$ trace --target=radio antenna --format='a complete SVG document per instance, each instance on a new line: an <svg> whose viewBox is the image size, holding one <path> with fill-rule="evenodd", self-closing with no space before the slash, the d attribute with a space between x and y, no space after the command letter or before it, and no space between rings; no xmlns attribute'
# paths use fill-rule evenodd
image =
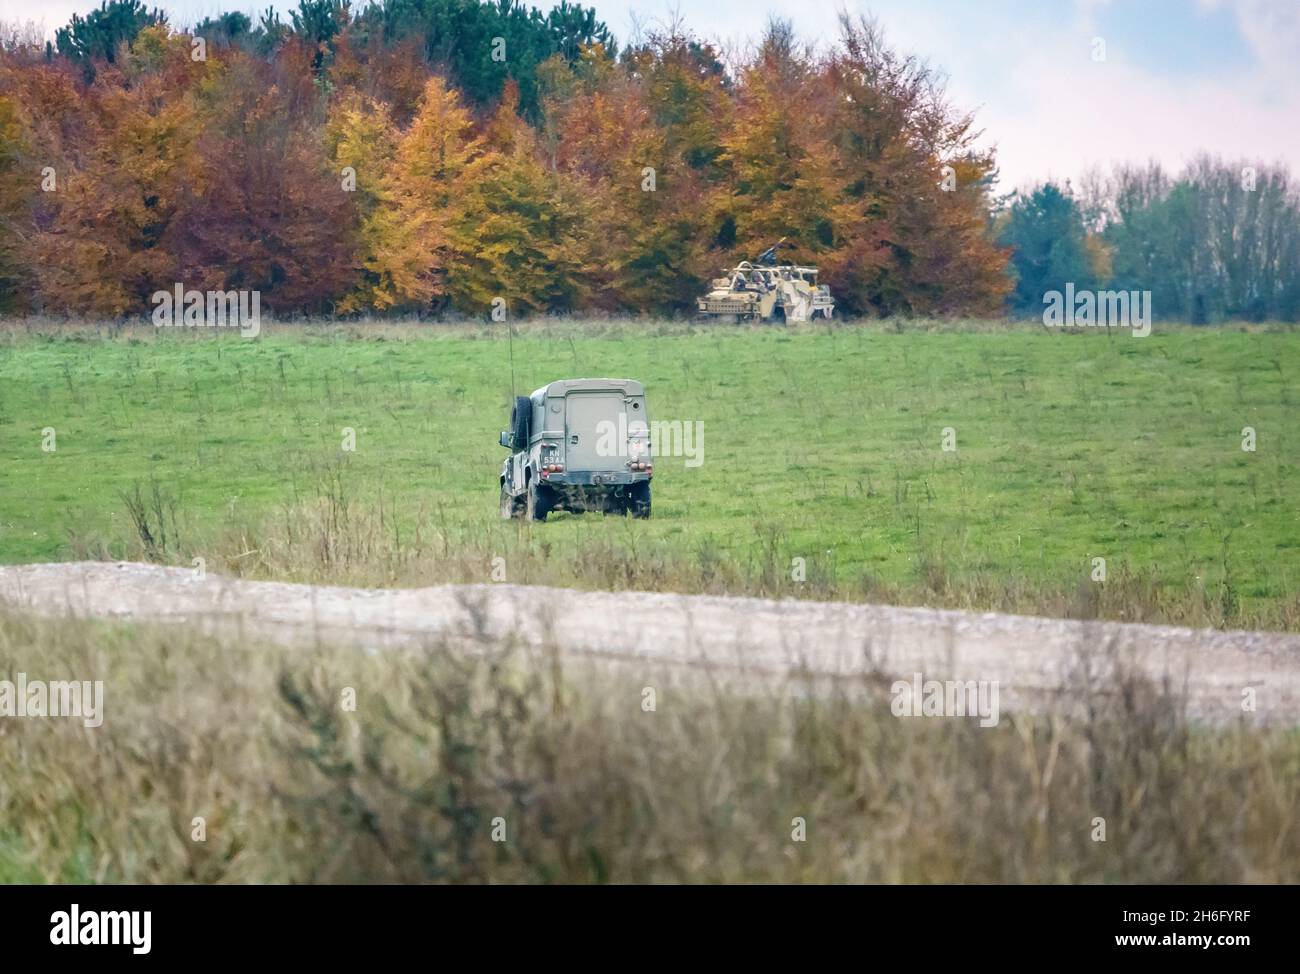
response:
<svg viewBox="0 0 1300 974"><path fill-rule="evenodd" d="M512 405L516 395L515 386L515 376L513 354L513 326L511 321L507 317L506 321L508 332L509 358L510 363L511 385L511 395Z"/></svg>

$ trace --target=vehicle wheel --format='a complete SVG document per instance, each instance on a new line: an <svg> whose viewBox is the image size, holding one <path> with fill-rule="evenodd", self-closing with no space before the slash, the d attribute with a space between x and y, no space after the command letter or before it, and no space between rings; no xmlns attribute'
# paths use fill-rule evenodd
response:
<svg viewBox="0 0 1300 974"><path fill-rule="evenodd" d="M526 450L530 436L529 429L532 411L531 400L527 397L516 397L511 416L512 436L512 447L515 451Z"/></svg>
<svg viewBox="0 0 1300 974"><path fill-rule="evenodd" d="M531 481L528 487L526 499L526 518L531 521L545 521L551 506L550 489Z"/></svg>
<svg viewBox="0 0 1300 974"><path fill-rule="evenodd" d="M651 513L651 492L650 481L640 481L631 486L627 503L632 517L642 519L649 518Z"/></svg>
<svg viewBox="0 0 1300 974"><path fill-rule="evenodd" d="M519 512L519 504L517 499L510 494L505 483L503 481L501 485L500 510L502 520L509 520L518 516Z"/></svg>

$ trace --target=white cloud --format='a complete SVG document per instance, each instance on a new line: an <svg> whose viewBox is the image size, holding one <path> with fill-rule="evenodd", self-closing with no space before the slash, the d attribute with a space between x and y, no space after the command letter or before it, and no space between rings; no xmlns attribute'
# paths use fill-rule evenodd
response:
<svg viewBox="0 0 1300 974"><path fill-rule="evenodd" d="M985 19L979 26L963 15L939 16L913 2L883 0L876 5L891 42L906 50L926 55L950 74L949 93L958 105L973 110L987 142L997 145L1004 190L1046 178L1076 178L1091 166L1156 159L1173 169L1203 150L1228 157L1243 156L1300 165L1300 0L1201 0L1205 6L1230 5L1259 64L1241 71L1174 77L1155 73L1124 45L1111 38L1104 63L1091 60L1097 12L1111 0L1074 0L1072 15L1055 28L1010 17ZM990 16L998 9L991 4L983 8Z"/></svg>
<svg viewBox="0 0 1300 974"><path fill-rule="evenodd" d="M97 7L99 3L88 3L83 0L46 0L36 5L20 0L0 0L0 21L15 25L24 26L29 23L34 23L46 37L52 37L56 29L65 25L75 13L83 15L91 9Z"/></svg>
<svg viewBox="0 0 1300 974"><path fill-rule="evenodd" d="M1074 0L1074 26L1077 30L1091 33L1096 30L1096 16L1098 11L1110 5L1112 0Z"/></svg>
<svg viewBox="0 0 1300 974"><path fill-rule="evenodd" d="M1300 157L1300 95L1293 85L1278 86L1279 70L1294 78L1296 66L1257 46L1262 61L1258 68L1213 78L1157 77L1112 44L1106 62L1090 62L1085 37L1075 37L1044 45L1040 42L1022 53L1018 71L1030 89L1030 102L1009 113L991 98L984 116L989 129L997 135L1009 184L1050 174L1060 177L1077 175L1090 165L1122 160L1140 162L1152 157L1173 168L1199 152L1287 161L1293 166ZM1260 0L1241 0L1243 6Z"/></svg>
<svg viewBox="0 0 1300 974"><path fill-rule="evenodd" d="M1300 4L1294 0L1201 0L1201 6L1210 9L1227 7L1233 10L1240 32L1259 59L1263 73L1289 87L1294 87L1300 74L1297 58L1300 54Z"/></svg>

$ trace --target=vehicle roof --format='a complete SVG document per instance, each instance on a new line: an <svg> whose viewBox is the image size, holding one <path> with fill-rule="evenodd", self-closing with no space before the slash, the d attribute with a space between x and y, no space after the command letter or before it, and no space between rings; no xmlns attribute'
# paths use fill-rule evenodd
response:
<svg viewBox="0 0 1300 974"><path fill-rule="evenodd" d="M530 398L535 400L552 396L560 396L572 391L584 391L617 389L625 395L634 396L644 395L644 385L638 380L622 378L574 378L556 380L534 391Z"/></svg>
<svg viewBox="0 0 1300 974"><path fill-rule="evenodd" d="M730 269L729 273L733 274L738 271L743 272L754 270L773 271L786 270L817 273L819 269L815 266L790 264L768 265L760 265L743 262Z"/></svg>

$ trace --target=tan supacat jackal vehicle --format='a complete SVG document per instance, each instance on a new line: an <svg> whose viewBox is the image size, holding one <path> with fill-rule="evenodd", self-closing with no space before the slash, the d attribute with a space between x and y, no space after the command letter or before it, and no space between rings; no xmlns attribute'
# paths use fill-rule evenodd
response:
<svg viewBox="0 0 1300 974"><path fill-rule="evenodd" d="M776 251L785 243L781 241L763 253L755 262L743 261L711 282L711 290L696 302L700 316L723 318L729 320L747 320L800 322L833 317L834 303L828 286L817 284L818 269L810 266L777 263Z"/></svg>

